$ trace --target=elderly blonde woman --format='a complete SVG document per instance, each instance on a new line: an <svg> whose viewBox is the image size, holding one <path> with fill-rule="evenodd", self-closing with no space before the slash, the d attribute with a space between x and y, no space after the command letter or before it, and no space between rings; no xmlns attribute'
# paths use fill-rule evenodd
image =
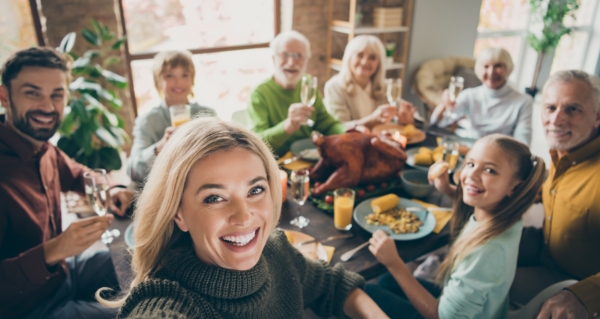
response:
<svg viewBox="0 0 600 319"><path fill-rule="evenodd" d="M355 318L385 315L361 289L365 281L360 276L346 271L341 266L329 267L324 263L306 259L288 241L283 231L274 228L279 218L282 201L278 167L269 149L260 138L242 127L208 118L198 118L179 128L156 160L140 198L135 213L135 248L132 260L132 267L135 273L130 292L125 298L115 301L103 300L98 292L97 299L108 306L122 306L119 318L302 318L304 308L309 307L323 317L348 315Z"/></svg>
<svg viewBox="0 0 600 319"><path fill-rule="evenodd" d="M340 73L331 78L325 85L325 95L324 102L329 112L349 129L358 125L362 125L370 128L382 122L386 122L398 115L399 122L405 124L413 122L414 106L406 101L401 101L399 111L394 107L388 104L386 97L385 74L385 68L382 62L386 60L385 49L379 38L369 35L361 35L352 39L346 47L342 61L342 68Z"/></svg>
<svg viewBox="0 0 600 319"><path fill-rule="evenodd" d="M448 90L443 91L442 102L434 110L430 120L431 124L441 127L449 126L458 119L466 116L471 125L471 135L476 138L482 137L494 133L499 133L512 136L527 145L531 143L532 119L532 98L515 90L506 82L513 69L513 63L509 53L504 48L490 48L483 51L476 60L475 69L476 74L483 84L475 88L466 89L458 95L454 103L449 100ZM455 115L451 118L444 115L446 109Z"/></svg>

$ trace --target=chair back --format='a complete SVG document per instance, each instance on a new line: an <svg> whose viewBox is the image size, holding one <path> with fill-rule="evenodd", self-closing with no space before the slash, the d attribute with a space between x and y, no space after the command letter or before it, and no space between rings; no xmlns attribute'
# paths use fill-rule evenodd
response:
<svg viewBox="0 0 600 319"><path fill-rule="evenodd" d="M523 307L519 309L508 313L507 319L529 319L533 318L540 306L548 299L552 296L558 293L565 288L578 282L577 280L566 280L552 285L548 287L541 292L536 295L529 303Z"/></svg>

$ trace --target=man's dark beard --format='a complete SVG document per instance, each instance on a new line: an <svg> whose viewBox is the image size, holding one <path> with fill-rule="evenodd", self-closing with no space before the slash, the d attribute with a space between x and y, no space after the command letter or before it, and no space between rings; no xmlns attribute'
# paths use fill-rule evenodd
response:
<svg viewBox="0 0 600 319"><path fill-rule="evenodd" d="M61 123L60 122L59 114L56 112L52 112L48 113L41 111L37 110L33 111L28 111L23 118L17 118L17 111L15 105L12 100L10 96L9 97L10 105L12 113L12 122L15 127L16 128L25 134L39 141L47 141L54 135ZM32 115L37 114L47 116L55 116L55 125L50 129L34 129L29 123L28 118Z"/></svg>

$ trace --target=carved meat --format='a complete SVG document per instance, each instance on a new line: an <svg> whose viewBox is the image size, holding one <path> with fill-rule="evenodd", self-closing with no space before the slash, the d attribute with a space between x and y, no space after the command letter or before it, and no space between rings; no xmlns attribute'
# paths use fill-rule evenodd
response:
<svg viewBox="0 0 600 319"><path fill-rule="evenodd" d="M344 187L353 187L359 184L381 182L398 173L404 166L407 157L401 145L395 141L389 135L377 135L355 131L350 131L344 134L329 136L324 136L317 132L313 132L312 141L317 145L321 158L313 169L310 176L311 180L322 182L319 186L314 188L313 193L318 195L331 190Z"/></svg>

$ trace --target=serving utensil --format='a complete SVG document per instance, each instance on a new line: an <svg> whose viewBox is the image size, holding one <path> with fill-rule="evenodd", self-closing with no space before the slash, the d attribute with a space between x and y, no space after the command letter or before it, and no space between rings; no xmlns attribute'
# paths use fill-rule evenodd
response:
<svg viewBox="0 0 600 319"><path fill-rule="evenodd" d="M287 165L299 159L297 156L294 156L294 157L287 159L282 162L284 164L282 165Z"/></svg>

